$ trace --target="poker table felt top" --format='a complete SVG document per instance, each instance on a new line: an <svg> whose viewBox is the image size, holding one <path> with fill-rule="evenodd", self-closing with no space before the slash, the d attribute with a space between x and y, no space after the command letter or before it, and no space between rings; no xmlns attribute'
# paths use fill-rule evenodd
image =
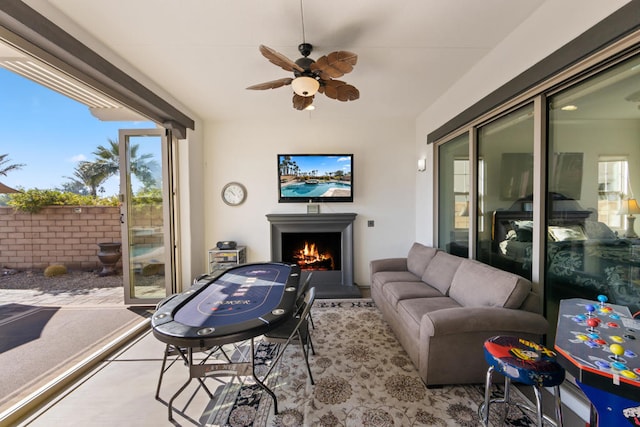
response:
<svg viewBox="0 0 640 427"><path fill-rule="evenodd" d="M261 334L276 326L280 321L288 317L294 307L300 276L299 266L279 263L263 263L242 265L228 270L216 277L199 281L186 292L172 296L159 305L158 309L152 318L153 334L162 341L171 344L190 347L215 345L247 339Z"/></svg>

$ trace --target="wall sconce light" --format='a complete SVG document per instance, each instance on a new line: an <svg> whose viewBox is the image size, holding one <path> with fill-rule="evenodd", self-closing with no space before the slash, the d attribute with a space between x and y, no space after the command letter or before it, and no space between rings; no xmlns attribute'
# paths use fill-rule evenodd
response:
<svg viewBox="0 0 640 427"><path fill-rule="evenodd" d="M418 159L417 165L418 169L418 171L422 172L426 170L426 159L424 158L420 158L422 159Z"/></svg>

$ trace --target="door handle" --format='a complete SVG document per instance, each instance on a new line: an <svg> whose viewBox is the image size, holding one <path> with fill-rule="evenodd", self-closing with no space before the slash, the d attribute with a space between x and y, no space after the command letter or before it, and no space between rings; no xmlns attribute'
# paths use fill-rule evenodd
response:
<svg viewBox="0 0 640 427"><path fill-rule="evenodd" d="M124 224L125 223L124 219L124 215L122 212L120 215L120 220L121 224Z"/></svg>

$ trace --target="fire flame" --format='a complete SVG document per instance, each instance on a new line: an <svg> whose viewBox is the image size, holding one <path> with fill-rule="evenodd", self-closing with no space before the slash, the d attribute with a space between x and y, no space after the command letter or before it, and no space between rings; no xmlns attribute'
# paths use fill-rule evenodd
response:
<svg viewBox="0 0 640 427"><path fill-rule="evenodd" d="M314 266L325 266L325 264L329 264L332 270L334 268L333 263L333 259L329 253L319 253L315 243L309 243L305 241L304 248L300 249L293 256L293 257L301 267L305 267L314 268Z"/></svg>

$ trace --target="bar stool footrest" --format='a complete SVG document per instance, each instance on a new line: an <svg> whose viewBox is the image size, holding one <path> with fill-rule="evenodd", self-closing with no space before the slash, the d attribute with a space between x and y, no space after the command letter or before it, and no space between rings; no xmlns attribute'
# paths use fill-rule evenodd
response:
<svg viewBox="0 0 640 427"><path fill-rule="evenodd" d="M494 398L489 401L489 405L498 404L502 404L506 406L505 411L505 418L508 413L511 407L516 407L524 411L530 412L535 416L537 416L537 412L536 408L522 403L509 401L507 403L504 398ZM556 421L547 415L543 414L543 419L545 423L549 425L555 427L559 427ZM483 419L484 413L485 404L483 401L478 408L478 415L480 419Z"/></svg>
<svg viewBox="0 0 640 427"><path fill-rule="evenodd" d="M503 405L507 404L507 415L512 406L518 407L524 411L531 412L535 417L537 413L536 408L530 406L523 403L517 402L505 402L504 398L496 399L489 400L489 406L497 403ZM554 427L558 427L558 423L554 419L547 415L542 414L542 418L546 424ZM481 420L484 415L484 401L478 407L478 415Z"/></svg>

